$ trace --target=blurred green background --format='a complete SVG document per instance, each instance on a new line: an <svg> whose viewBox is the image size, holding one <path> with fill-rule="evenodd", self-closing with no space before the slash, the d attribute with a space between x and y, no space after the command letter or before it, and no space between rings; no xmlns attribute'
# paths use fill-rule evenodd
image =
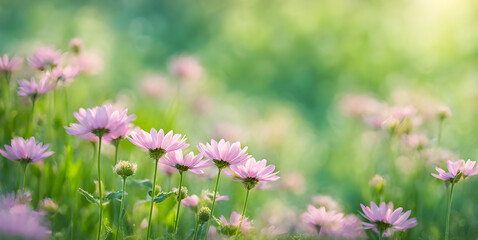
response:
<svg viewBox="0 0 478 240"><path fill-rule="evenodd" d="M151 127L170 129L187 135L193 151L197 143L223 137L249 146L250 153L258 159L266 158L281 171L282 181L302 181L294 178L293 172L304 177L302 187L293 186L293 190L280 188L254 192L248 212L255 220L260 232L260 226L267 226L267 208L278 209L283 213L290 210L300 214L310 202L310 197L317 194L328 194L344 205L346 213L357 213L360 204L372 200L368 182L376 172L370 167L374 162L383 160L381 144L367 146L369 128L339 113L339 99L347 92L365 93L393 104L398 98L404 102L414 103L414 96L433 99L451 107L454 116L444 124L442 144L466 159L477 159L478 70L478 2L472 0L454 1L437 0L303 1L286 0L280 1L132 1L50 1L2 0L0 4L0 53L29 57L37 47L50 46L66 50L70 39L76 37L83 39L86 48L101 57L102 68L98 74L78 78L69 89L70 111L57 125L59 136L63 125L73 121L72 112L81 107L92 107L109 101L127 107L137 116L135 124L148 131ZM453 207L453 239L472 239L478 236L477 180L471 179L457 187ZM429 165L425 174L430 178L427 187L431 200L418 220L420 225L408 232L408 239L439 239L444 224L445 194L442 184L427 174L434 169ZM178 79L168 76L168 61L183 54L195 56L204 68L204 76L190 89L180 89ZM54 160L62 167L61 159L70 154L79 169L90 164L91 146L71 136L64 136L72 146L63 148L60 141L56 146ZM220 190L235 200L218 208L218 213L228 215L232 209L240 211L244 192L240 185L224 178ZM151 178L146 155L124 140L121 151L122 158L141 163L137 179ZM160 98L146 94L140 81L153 74L169 77L170 88ZM385 199L408 209L415 208L414 201L399 193L397 198ZM56 200L65 205L65 219L74 218L66 202L77 197L76 188L72 187L70 195ZM423 132L435 138L437 121L423 126ZM94 225L90 223L78 231L75 239L82 239ZM92 181L81 179L71 185L93 189ZM204 185L189 181L190 191L197 194ZM105 181L120 187L118 179L108 173ZM96 216L96 211L92 206L88 215L80 216L80 221ZM56 230L68 234L74 231L60 224ZM44 190L44 196L56 197L54 191ZM77 206L89 206L85 201L77 199ZM30 76L24 72L13 77L19 78ZM9 143L9 137L5 136L2 143ZM9 174L4 174L2 181L7 181ZM413 185L404 187L412 192ZM128 211L134 210L131 201ZM140 219L131 221L139 225Z"/></svg>

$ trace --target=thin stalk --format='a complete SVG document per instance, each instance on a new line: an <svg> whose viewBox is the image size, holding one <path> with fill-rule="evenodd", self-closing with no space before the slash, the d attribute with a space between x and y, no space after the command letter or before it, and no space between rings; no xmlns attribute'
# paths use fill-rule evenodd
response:
<svg viewBox="0 0 478 240"><path fill-rule="evenodd" d="M181 199L182 191L181 192L183 177L183 171L179 171L180 175L180 178L178 192L179 192L178 197L178 204L175 223L173 234L175 235L176 234L179 220L179 215L181 203Z"/></svg>
<svg viewBox="0 0 478 240"><path fill-rule="evenodd" d="M26 171L28 164L29 163L22 163L23 176L22 177L22 195L25 191L24 189L25 185Z"/></svg>
<svg viewBox="0 0 478 240"><path fill-rule="evenodd" d="M118 140L118 142L114 144L115 148L115 164L114 162L115 166L117 164L118 154L119 146L120 142Z"/></svg>
<svg viewBox="0 0 478 240"><path fill-rule="evenodd" d="M380 230L378 238L380 240L382 240L383 236L383 230Z"/></svg>
<svg viewBox="0 0 478 240"><path fill-rule="evenodd" d="M151 228L151 222L153 206L153 202L155 195L155 187L156 177L158 165L159 159L156 159L155 161L155 165L152 189L151 203L149 215L148 226L147 234L146 239L149 239Z"/></svg>
<svg viewBox="0 0 478 240"><path fill-rule="evenodd" d="M248 189L246 193L246 196L244 205L242 214L240 222L238 227L236 231L235 238L236 240L238 236L241 228L242 224L245 214L247 207L248 200L249 196L250 189ZM320 233L320 230L319 231Z"/></svg>
<svg viewBox="0 0 478 240"><path fill-rule="evenodd" d="M320 238L321 226L316 225L315 228L317 232L317 239L319 239Z"/></svg>
<svg viewBox="0 0 478 240"><path fill-rule="evenodd" d="M116 240L118 240L119 236L119 232L121 220L122 215L123 211L124 203L124 198L125 188L126 178L123 178L122 195L121 205L120 209L120 213L118 219L117 229L116 234Z"/></svg>
<svg viewBox="0 0 478 240"><path fill-rule="evenodd" d="M35 128L35 104L36 102L35 97L32 97L32 101L31 116L31 131L29 131L29 133L31 132L31 136L35 135L34 134Z"/></svg>
<svg viewBox="0 0 478 240"><path fill-rule="evenodd" d="M451 187L450 191L448 195L447 213L447 220L445 232L445 240L448 240L449 238L450 219L451 214L451 210L452 198L454 187L454 183L451 183Z"/></svg>
<svg viewBox="0 0 478 240"><path fill-rule="evenodd" d="M102 224L102 218L103 208L102 210L103 200L102 193L101 174L100 161L101 151L102 137L101 135L97 137L99 137L98 148L98 161L97 165L98 173L98 177L99 195L100 204L99 206L100 210L98 234L97 235L97 239L100 240L101 236Z"/></svg>
<svg viewBox="0 0 478 240"><path fill-rule="evenodd" d="M215 207L217 191L220 177L222 169L218 168L218 173L217 177L216 182L214 193L212 205L210 219L209 217L206 233L206 240L207 240L208 235L207 234L209 231L211 219L213 218L214 211Z"/></svg>
<svg viewBox="0 0 478 240"><path fill-rule="evenodd" d="M196 222L194 231L193 240L196 240L198 227L199 225L199 212L197 212L196 215Z"/></svg>

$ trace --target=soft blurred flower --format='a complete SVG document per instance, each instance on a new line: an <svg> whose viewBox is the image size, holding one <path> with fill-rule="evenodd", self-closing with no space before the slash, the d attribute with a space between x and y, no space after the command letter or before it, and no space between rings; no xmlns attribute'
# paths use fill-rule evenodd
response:
<svg viewBox="0 0 478 240"><path fill-rule="evenodd" d="M346 238L356 239L360 238L364 238L365 235L363 231L362 224L360 220L357 216L350 214L344 217L342 221L342 225L339 232L341 232L337 235L339 235Z"/></svg>
<svg viewBox="0 0 478 240"><path fill-rule="evenodd" d="M82 51L84 47L82 39L78 38L72 38L69 43L69 47L72 52L77 54L81 52Z"/></svg>
<svg viewBox="0 0 478 240"><path fill-rule="evenodd" d="M317 207L323 207L328 211L332 210L335 211L342 211L342 206L330 196L328 195L317 195L312 197L312 204Z"/></svg>
<svg viewBox="0 0 478 240"><path fill-rule="evenodd" d="M429 141L428 137L426 135L422 134L415 134L411 133L413 134L404 135L403 137L408 145L412 148L419 150L421 150L428 145Z"/></svg>
<svg viewBox="0 0 478 240"><path fill-rule="evenodd" d="M172 93L172 87L170 81L165 77L161 75L157 74L150 74L141 79L139 83L139 88L141 92L151 97L158 98L168 98Z"/></svg>
<svg viewBox="0 0 478 240"><path fill-rule="evenodd" d="M1 59L0 57L0 73L9 74L10 74L20 66L23 62L23 58L20 58L14 57L9 61L8 55L6 54L5 53Z"/></svg>
<svg viewBox="0 0 478 240"><path fill-rule="evenodd" d="M20 137L17 137L11 140L11 145L4 145L5 151L0 148L0 154L9 159L15 161L22 163L35 163L40 161L52 155L54 152L46 150L49 148L49 144L44 145L40 141L38 144L33 136L27 140Z"/></svg>
<svg viewBox="0 0 478 240"><path fill-rule="evenodd" d="M363 212L361 214L368 222L362 222L364 229L371 229L380 234L381 232L383 236L391 236L392 233L396 231L404 231L407 229L415 227L417 224L416 218L412 218L408 219L411 213L410 210L402 214L403 208L398 208L395 210L392 203L387 204L382 201L379 208L373 201L370 203L370 207L360 204Z"/></svg>
<svg viewBox="0 0 478 240"><path fill-rule="evenodd" d="M22 237L28 239L46 239L50 237L51 231L45 226L46 221L44 218L44 214L33 210L27 207L26 205L17 203L13 204L11 200L15 198L11 194L8 198L0 197L0 233L6 234L7 236L16 237Z"/></svg>
<svg viewBox="0 0 478 240"><path fill-rule="evenodd" d="M462 180L466 179L467 177L472 176L478 174L478 170L476 168L476 161L472 161L468 160L466 162L463 160L459 160L454 162L449 160L448 159L447 164L448 172L446 172L442 169L438 167L435 168L438 173L439 174L431 173L432 177L433 176L444 181L448 181L451 183L457 183Z"/></svg>
<svg viewBox="0 0 478 240"><path fill-rule="evenodd" d="M70 85L73 81L74 77L78 76L79 72L79 68L76 66L68 66L64 68L57 66L57 67L53 69L51 73L51 77L53 80L57 82L57 86L66 86Z"/></svg>
<svg viewBox="0 0 478 240"><path fill-rule="evenodd" d="M240 224L242 219L242 222L240 232L245 235L247 235L252 227L250 220L249 222L247 217L243 219L242 218L241 215L234 211L231 214L229 223L227 220L224 216L221 216L218 222L217 222L219 226L219 232L225 235L230 236L234 236Z"/></svg>
<svg viewBox="0 0 478 240"><path fill-rule="evenodd" d="M192 195L190 196L189 196L185 198L181 201L181 205L182 204L189 207L197 207L200 201L200 198L196 195Z"/></svg>
<svg viewBox="0 0 478 240"><path fill-rule="evenodd" d="M44 70L48 68L52 68L56 66L60 63L62 57L61 56L61 52L58 50L51 48L40 48L35 51L35 52L33 56L28 58L30 65L40 70Z"/></svg>
<svg viewBox="0 0 478 240"><path fill-rule="evenodd" d="M234 175L233 179L242 182L245 188L249 190L255 187L258 182L264 182L275 181L279 179L278 172L274 172L275 168L275 165L268 165L266 160L257 161L253 158L249 158L243 165L233 165L229 168L238 176L236 178Z"/></svg>
<svg viewBox="0 0 478 240"><path fill-rule="evenodd" d="M136 173L137 168L137 164L126 161L120 160L113 168L113 172L123 178L126 178L132 176Z"/></svg>
<svg viewBox="0 0 478 240"><path fill-rule="evenodd" d="M212 199L214 195L214 192L210 192L209 190L202 190L200 198L201 202L212 202ZM229 196L224 195L220 195L219 192L216 195L216 202L220 201L224 201L229 200Z"/></svg>
<svg viewBox="0 0 478 240"><path fill-rule="evenodd" d="M172 59L169 64L169 69L172 75L173 75L179 78L189 80L195 80L200 79L203 73L203 69L198 60L195 58L191 56L179 56Z"/></svg>
<svg viewBox="0 0 478 240"><path fill-rule="evenodd" d="M209 161L202 160L204 155L200 154L194 156L193 151L186 155L184 157L182 149L174 151L168 152L165 156L160 159L160 163L162 163L173 167L182 172L187 171L198 174L202 174L204 173L200 168L210 167L213 163Z"/></svg>
<svg viewBox="0 0 478 240"><path fill-rule="evenodd" d="M77 66L80 70L80 72L88 75L92 75L97 74L103 70L104 65L102 57L99 54L90 52L82 52L76 55L75 55L71 61L72 65Z"/></svg>
<svg viewBox="0 0 478 240"><path fill-rule="evenodd" d="M165 173L170 176L175 173L176 173L177 169L168 165L162 164L158 164L158 170L159 170L164 173Z"/></svg>
<svg viewBox="0 0 478 240"><path fill-rule="evenodd" d="M156 160L160 159L166 153L185 148L190 145L186 143L186 138L178 134L174 134L173 131L169 131L165 136L163 129L156 131L156 129L152 128L149 133L142 130L138 132L133 132L129 138L130 142L139 147L144 149L149 150L150 157Z"/></svg>
<svg viewBox="0 0 478 240"><path fill-rule="evenodd" d="M370 180L369 184L374 188L374 189L376 193L380 195L383 191L386 185L386 181L381 175L377 174Z"/></svg>
<svg viewBox="0 0 478 240"><path fill-rule="evenodd" d="M280 181L280 185L281 189L288 191L291 191L297 193L303 193L305 190L306 186L306 182L304 176L304 174L300 172L290 172L282 176L282 180Z"/></svg>
<svg viewBox="0 0 478 240"><path fill-rule="evenodd" d="M443 120L450 117L452 114L450 108L444 105L440 106L439 106L437 110L437 114L436 112L437 117L441 120Z"/></svg>
<svg viewBox="0 0 478 240"><path fill-rule="evenodd" d="M75 118L77 119L79 123L74 123L70 124L70 127L65 127L66 131L68 134L77 136L84 139L91 139L95 136L102 136L103 140L110 141L118 137L118 133L122 131L123 128L135 119L135 115L128 115L128 108L121 112L113 109L112 105L102 105L104 106L87 109L80 108L79 111L74 113Z"/></svg>
<svg viewBox="0 0 478 240"><path fill-rule="evenodd" d="M18 95L22 96L26 96L30 97L33 101L37 100L40 96L49 92L52 90L56 87L56 82L52 81L49 74L47 74L43 77L37 82L34 77L31 77L30 81L26 80L19 80L18 82L20 86L18 88Z"/></svg>
<svg viewBox="0 0 478 240"><path fill-rule="evenodd" d="M50 198L44 198L39 204L39 208L51 214L56 212L58 208L57 204Z"/></svg>
<svg viewBox="0 0 478 240"><path fill-rule="evenodd" d="M377 100L371 97L366 95L354 94L347 94L341 99L340 104L340 109L343 114L348 116L357 117L362 117L372 115L374 115L383 108L383 104Z"/></svg>
<svg viewBox="0 0 478 240"><path fill-rule="evenodd" d="M223 139L220 140L219 143L212 139L210 144L208 143L205 145L200 142L197 148L200 152L207 158L215 163L215 164L219 169L223 169L232 165L242 164L246 160L251 157L247 154L247 146L241 149L239 141L231 144Z"/></svg>
<svg viewBox="0 0 478 240"><path fill-rule="evenodd" d="M343 213L338 213L332 210L327 210L323 207L317 208L312 205L308 205L308 211L302 215L302 220L305 225L312 229L316 230L319 234L329 235L333 236L339 233L340 228L342 224L343 218Z"/></svg>

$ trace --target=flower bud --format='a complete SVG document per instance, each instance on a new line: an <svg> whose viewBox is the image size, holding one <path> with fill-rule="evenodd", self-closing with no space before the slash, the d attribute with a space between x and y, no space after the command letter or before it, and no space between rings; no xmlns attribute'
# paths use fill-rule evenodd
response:
<svg viewBox="0 0 478 240"><path fill-rule="evenodd" d="M181 187L181 199L179 199L179 193L177 188L173 188L173 191L176 195L176 199L179 201L183 200L184 198L188 197L188 189L185 187Z"/></svg>
<svg viewBox="0 0 478 240"><path fill-rule="evenodd" d="M381 175L377 174L370 180L370 185L373 187L377 194L382 194L384 189L386 185L386 181Z"/></svg>
<svg viewBox="0 0 478 240"><path fill-rule="evenodd" d="M133 163L126 161L119 161L113 168L113 172L123 178L126 178L131 176L135 174L136 173L137 165Z"/></svg>
<svg viewBox="0 0 478 240"><path fill-rule="evenodd" d="M437 117L442 121L447 118L451 116L451 111L447 106L443 105L444 106L440 106L437 110Z"/></svg>
<svg viewBox="0 0 478 240"><path fill-rule="evenodd" d="M72 52L77 54L80 53L83 48L83 41L81 39L77 38L74 38L70 40L69 46Z"/></svg>
<svg viewBox="0 0 478 240"><path fill-rule="evenodd" d="M198 219L200 224L202 224L208 221L209 221L210 216L211 212L211 210L207 207L202 207L199 212L198 215Z"/></svg>
<svg viewBox="0 0 478 240"><path fill-rule="evenodd" d="M51 199L50 198L46 198L42 200L39 205L40 209L41 209L49 213L53 213L57 211L58 207L56 203Z"/></svg>

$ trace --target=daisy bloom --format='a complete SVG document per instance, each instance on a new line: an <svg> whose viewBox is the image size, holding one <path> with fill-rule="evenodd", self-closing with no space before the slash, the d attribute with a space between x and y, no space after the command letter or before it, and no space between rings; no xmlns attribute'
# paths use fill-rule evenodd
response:
<svg viewBox="0 0 478 240"><path fill-rule="evenodd" d="M444 181L447 181L451 183L457 183L462 180L466 179L467 177L472 176L478 174L478 170L476 168L476 161L472 161L468 160L466 162L463 160L459 160L454 162L449 160L447 162L448 173L442 169L438 167L435 168L438 173L439 174L431 173L432 177L433 176Z"/></svg>
<svg viewBox="0 0 478 240"><path fill-rule="evenodd" d="M242 163L250 157L247 153L247 147L241 148L239 142L231 143L222 139L218 142L212 139L210 144L208 143L205 145L200 142L197 148L200 152L208 159L214 162L214 163L219 169L223 169L232 165L236 165Z"/></svg>
<svg viewBox="0 0 478 240"><path fill-rule="evenodd" d="M128 108L121 112L113 109L112 105L102 105L104 106L87 109L80 108L79 111L74 113L75 118L77 119L79 123L74 123L70 124L70 127L65 127L66 131L68 134L77 136L84 139L94 139L95 136L100 137L107 141L110 141L116 137L117 131L123 128L135 119L135 115L128 115Z"/></svg>
<svg viewBox="0 0 478 240"><path fill-rule="evenodd" d="M339 231L342 224L343 218L343 213L338 213L332 210L327 211L324 207L317 208L312 205L309 205L306 212L302 215L302 222L307 226L311 228L316 230L318 235L322 233L326 235L334 235Z"/></svg>
<svg viewBox="0 0 478 240"><path fill-rule="evenodd" d="M9 74L10 74L15 70L23 63L23 59L21 58L13 57L10 61L7 54L4 54L2 58L0 58L0 73Z"/></svg>
<svg viewBox="0 0 478 240"><path fill-rule="evenodd" d="M370 203L370 207L360 204L363 212L361 215L369 222L362 222L364 229L371 229L376 232L383 236L391 236L392 233L396 231L404 231L407 229L415 227L417 224L416 218L409 218L411 212L410 210L404 213L401 207L394 210L393 203L386 204L385 202L381 202L380 206L377 206L373 201Z"/></svg>
<svg viewBox="0 0 478 240"><path fill-rule="evenodd" d="M35 52L33 56L28 58L28 60L31 66L36 68L40 70L44 70L49 67L52 68L56 66L60 63L61 59L61 52L52 48L40 48L35 51Z"/></svg>
<svg viewBox="0 0 478 240"><path fill-rule="evenodd" d="M182 200L181 199L181 204L182 204L189 207L197 207L200 201L200 198L196 195L192 195L187 197Z"/></svg>
<svg viewBox="0 0 478 240"><path fill-rule="evenodd" d="M202 76L203 70L203 69L198 60L193 57L189 56L180 56L171 60L169 64L169 69L170 71L173 75L182 79L190 80L194 80L198 79Z"/></svg>
<svg viewBox="0 0 478 240"><path fill-rule="evenodd" d="M19 80L18 82L20 86L18 88L18 95L21 96L29 96L32 100L33 101L37 100L40 96L45 94L49 92L55 88L56 86L55 82L53 82L50 78L49 74L47 74L43 77L37 82L33 76L30 80L31 81L25 80Z"/></svg>
<svg viewBox="0 0 478 240"><path fill-rule="evenodd" d="M44 145L41 142L37 143L34 137L32 137L26 140L20 137L17 137L11 140L11 145L4 145L5 151L0 148L0 154L9 159L15 161L25 164L32 163L36 163L52 155L55 152L47 151L49 147L49 143Z"/></svg>
<svg viewBox="0 0 478 240"><path fill-rule="evenodd" d="M51 73L51 78L57 82L59 86L66 86L70 85L73 81L73 78L79 75L80 70L79 67L75 66L68 66L63 68L58 66L59 67L54 68Z"/></svg>
<svg viewBox="0 0 478 240"><path fill-rule="evenodd" d="M165 136L163 129L160 129L158 132L156 129L152 128L149 133L141 129L139 132L133 132L129 138L130 142L139 147L144 149L149 150L150 155L153 159L157 160L164 156L167 153L185 148L190 145L186 143L186 138L179 134L174 134L173 131L169 131Z"/></svg>
<svg viewBox="0 0 478 240"><path fill-rule="evenodd" d="M198 168L204 168L212 165L212 162L208 161L203 161L203 155L201 154L194 156L194 153L190 152L190 153L184 156L182 150L178 150L167 153L164 157L162 157L160 162L169 166L173 167L182 172L187 171L198 174L203 174L204 172Z"/></svg>
<svg viewBox="0 0 478 240"><path fill-rule="evenodd" d="M0 236L8 236L12 237L16 239L15 237L22 237L26 239L47 239L51 236L51 232L45 225L44 214L33 210L29 208L24 204L17 203L13 204L11 202L11 197L4 198L0 196Z"/></svg>
<svg viewBox="0 0 478 240"><path fill-rule="evenodd" d="M225 235L229 236L233 236L238 230L245 235L249 233L249 230L252 228L250 220L249 222L247 218L240 217L242 216L237 213L237 212L233 211L230 217L230 221L226 221L228 220L223 216L220 217L219 221L216 220L219 226L219 232Z"/></svg>
<svg viewBox="0 0 478 240"><path fill-rule="evenodd" d="M262 182L275 181L279 179L278 175L277 177L278 172L274 172L276 166L272 165L266 166L267 162L266 160L257 161L253 158L249 158L244 165L233 165L229 168L235 173L234 179L242 182L245 188L249 190L255 187L257 183Z"/></svg>

